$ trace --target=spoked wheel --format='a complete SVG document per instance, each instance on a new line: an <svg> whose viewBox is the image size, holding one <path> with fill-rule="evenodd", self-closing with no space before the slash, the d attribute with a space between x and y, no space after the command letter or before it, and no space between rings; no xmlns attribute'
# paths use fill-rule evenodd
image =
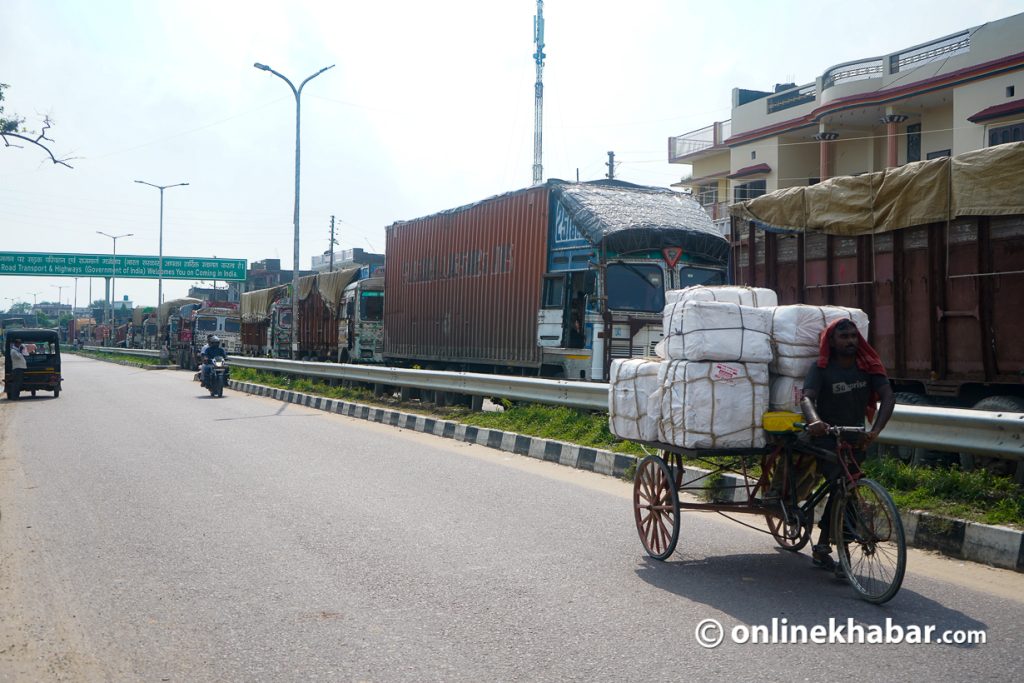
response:
<svg viewBox="0 0 1024 683"><path fill-rule="evenodd" d="M775 540L782 549L798 553L809 542L811 535L811 526L807 522L807 518L802 509L787 506L785 510L786 518L779 515L765 515L769 530Z"/></svg>
<svg viewBox="0 0 1024 683"><path fill-rule="evenodd" d="M636 526L643 546L650 556L659 560L667 559L673 552L678 540L680 520L680 511L678 493L673 481L672 473L662 458L652 455L646 457L638 466L634 482L634 492L633 496Z"/></svg>
<svg viewBox="0 0 1024 683"><path fill-rule="evenodd" d="M892 499L883 487L872 479L862 478L849 488L841 504L833 504L831 523L841 565L850 583L863 599L878 604L888 601L898 592L903 581L906 564L906 545L903 525Z"/></svg>

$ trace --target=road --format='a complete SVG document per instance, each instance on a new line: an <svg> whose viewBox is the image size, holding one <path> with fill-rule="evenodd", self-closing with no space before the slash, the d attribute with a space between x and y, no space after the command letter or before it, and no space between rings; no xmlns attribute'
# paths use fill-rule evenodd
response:
<svg viewBox="0 0 1024 683"><path fill-rule="evenodd" d="M686 514L678 552L665 564L645 558L636 535L627 483L479 447L227 391L224 399L206 398L188 373L137 369L66 356L62 396L0 402L0 680L148 681L427 680L565 681L688 680L940 680L1016 678L1024 668L1024 576L911 550L904 590L888 605L874 606L857 599L849 587L810 567L809 557L774 549L768 536L712 515ZM862 624L984 630L985 645L744 645L730 642L705 650L693 638L698 622L714 617L726 628L771 624L773 617L809 627L851 618Z"/></svg>

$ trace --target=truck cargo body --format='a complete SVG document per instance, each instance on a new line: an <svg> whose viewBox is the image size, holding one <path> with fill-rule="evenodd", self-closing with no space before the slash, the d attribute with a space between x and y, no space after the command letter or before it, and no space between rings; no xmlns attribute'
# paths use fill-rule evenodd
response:
<svg viewBox="0 0 1024 683"><path fill-rule="evenodd" d="M748 202L748 210L738 206L733 215L733 266L735 283L775 288L782 303L834 304L862 308L871 318L869 342L878 350L896 390L919 394L934 402L971 406L990 396L1024 397L1024 347L1020 342L1024 329L1019 307L1024 298L1024 214L1021 210L1024 185L1021 174L1006 170L1007 151L991 148L955 157L946 171L939 160L921 162L921 169L902 167L899 172L930 174L929 187L948 182L948 196L939 197L937 213L950 212L947 219L917 225L891 224L868 231L845 228L836 231L780 229L778 215L774 215L775 226L749 218L772 217L771 195ZM916 186L910 185L897 197L910 207L908 213L929 214L925 198L915 200ZM995 188L1001 180L1011 183L1002 194L986 183L986 170L993 175ZM980 191L990 194L981 201L958 200L959 196ZM884 194L883 179L868 180L879 194ZM1024 156L1024 145L1018 145L1016 166ZM875 214L887 199L874 199ZM922 165L936 163L941 173Z"/></svg>
<svg viewBox="0 0 1024 683"><path fill-rule="evenodd" d="M651 354L661 335L664 291L688 284L713 284L725 281L729 244L713 227L707 214L690 198L671 191L619 182L571 183L552 181L416 220L395 223L387 229L387 266L385 270L384 362L424 363L434 367L497 371L510 370L573 379L603 380L612 358Z"/></svg>

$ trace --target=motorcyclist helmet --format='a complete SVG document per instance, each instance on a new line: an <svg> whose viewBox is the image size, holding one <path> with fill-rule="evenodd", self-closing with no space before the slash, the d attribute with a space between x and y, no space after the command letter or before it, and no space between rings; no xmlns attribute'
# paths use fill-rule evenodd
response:
<svg viewBox="0 0 1024 683"><path fill-rule="evenodd" d="M209 342L211 346L219 346L221 341L220 338L214 335L210 335Z"/></svg>

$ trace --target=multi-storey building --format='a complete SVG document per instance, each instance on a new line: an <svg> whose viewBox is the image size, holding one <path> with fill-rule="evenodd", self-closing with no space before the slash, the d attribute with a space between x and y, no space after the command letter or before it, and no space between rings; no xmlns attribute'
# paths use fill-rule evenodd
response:
<svg viewBox="0 0 1024 683"><path fill-rule="evenodd" d="M731 119L669 139L669 163L691 164L693 174L674 186L688 188L726 233L728 224L727 205L782 188L815 183L835 175L853 175L1022 139L1024 132L1024 13L883 55L830 66L813 82L802 85L780 83L770 92L733 89Z"/></svg>

